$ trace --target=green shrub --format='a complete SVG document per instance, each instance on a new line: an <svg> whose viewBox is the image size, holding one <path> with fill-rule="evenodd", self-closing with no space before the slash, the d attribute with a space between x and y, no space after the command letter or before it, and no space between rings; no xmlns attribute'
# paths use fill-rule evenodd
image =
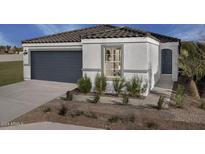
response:
<svg viewBox="0 0 205 154"><path fill-rule="evenodd" d="M181 84L178 84L177 90L176 91L176 95L184 95L185 91L185 87Z"/></svg>
<svg viewBox="0 0 205 154"><path fill-rule="evenodd" d="M180 95L177 95L175 99L176 99L176 107L181 108L183 107L183 101L184 97Z"/></svg>
<svg viewBox="0 0 205 154"><path fill-rule="evenodd" d="M66 101L68 99L65 97L60 97L60 99Z"/></svg>
<svg viewBox="0 0 205 154"><path fill-rule="evenodd" d="M140 92L140 95L144 94L147 90L148 84L147 86L147 81L143 84L142 84Z"/></svg>
<svg viewBox="0 0 205 154"><path fill-rule="evenodd" d="M129 102L129 97L127 93L123 93L122 96L122 103L123 105L127 105Z"/></svg>
<svg viewBox="0 0 205 154"><path fill-rule="evenodd" d="M108 121L108 122L113 123L115 123L119 121L120 119L120 118L116 116L113 116L109 118Z"/></svg>
<svg viewBox="0 0 205 154"><path fill-rule="evenodd" d="M95 80L95 92L99 94L100 95L104 92L105 92L107 84L107 82L105 81L107 81L106 77L102 74L101 75L97 74Z"/></svg>
<svg viewBox="0 0 205 154"><path fill-rule="evenodd" d="M89 77L88 78L86 74L85 73L84 77L81 78L78 82L79 89L81 92L86 94L87 93L91 91L92 85L91 81Z"/></svg>
<svg viewBox="0 0 205 154"><path fill-rule="evenodd" d="M97 119L98 118L96 114L94 112L90 111L91 112L86 112L84 115L89 118Z"/></svg>
<svg viewBox="0 0 205 154"><path fill-rule="evenodd" d="M43 110L44 114L45 113L51 112L51 108L49 107L44 107Z"/></svg>
<svg viewBox="0 0 205 154"><path fill-rule="evenodd" d="M159 125L156 123L152 121L150 121L146 123L146 127L149 129L159 129Z"/></svg>
<svg viewBox="0 0 205 154"><path fill-rule="evenodd" d="M183 85L179 84L178 85L176 92L175 98L176 104L176 106L180 108L183 107L183 102L184 98L185 88Z"/></svg>
<svg viewBox="0 0 205 154"><path fill-rule="evenodd" d="M84 114L84 112L79 110L74 110L70 112L70 114L72 118L78 116L80 116Z"/></svg>
<svg viewBox="0 0 205 154"><path fill-rule="evenodd" d="M58 114L62 116L65 116L68 110L66 106L63 104L62 104L61 108L59 110Z"/></svg>
<svg viewBox="0 0 205 154"><path fill-rule="evenodd" d="M88 102L93 103L98 103L100 99L100 96L97 92L94 97L92 98L94 99L88 99Z"/></svg>
<svg viewBox="0 0 205 154"><path fill-rule="evenodd" d="M133 123L135 122L135 116L134 115L130 115L128 118L129 121Z"/></svg>
<svg viewBox="0 0 205 154"><path fill-rule="evenodd" d="M204 110L205 110L205 101L203 100L202 99L200 108Z"/></svg>
<svg viewBox="0 0 205 154"><path fill-rule="evenodd" d="M126 83L127 91L128 91L130 96L135 97L135 96L139 97L140 96L144 93L146 92L147 88L147 83L143 83L143 82L142 78L137 77L139 76L134 76L131 80Z"/></svg>
<svg viewBox="0 0 205 154"><path fill-rule="evenodd" d="M66 96L66 100L72 101L73 99L73 93L71 91L67 91Z"/></svg>
<svg viewBox="0 0 205 154"><path fill-rule="evenodd" d="M162 106L164 102L164 96L160 96L159 100L158 101L158 107L157 105L158 110L161 110L162 108Z"/></svg>
<svg viewBox="0 0 205 154"><path fill-rule="evenodd" d="M120 95L122 91L125 86L125 80L122 78L115 78L113 81L113 87L115 91L118 95L119 96Z"/></svg>
<svg viewBox="0 0 205 154"><path fill-rule="evenodd" d="M130 122L134 123L136 119L135 115L132 113L130 114L129 112L128 114L124 114L118 117L117 116L117 120L119 120L124 123L126 123ZM116 116L109 118L112 119L114 118L114 121L116 117L114 117Z"/></svg>

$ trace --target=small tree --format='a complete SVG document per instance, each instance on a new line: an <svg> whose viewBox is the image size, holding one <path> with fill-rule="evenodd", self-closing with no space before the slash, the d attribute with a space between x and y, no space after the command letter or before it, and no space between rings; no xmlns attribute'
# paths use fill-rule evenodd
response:
<svg viewBox="0 0 205 154"><path fill-rule="evenodd" d="M189 42L184 42L186 43L182 43L181 52L179 58L179 67L181 70L182 75L184 75L190 79L190 90L193 96L197 98L200 98L196 82L199 81L205 74L205 53L204 48L201 47L201 44L197 43Z"/></svg>
<svg viewBox="0 0 205 154"><path fill-rule="evenodd" d="M107 82L107 79L103 74L99 75L101 74L97 74L95 80L95 92L99 94L100 95L104 92L105 92L107 84L106 80Z"/></svg>
<svg viewBox="0 0 205 154"><path fill-rule="evenodd" d="M123 78L115 78L113 81L113 87L115 91L118 95L119 96L122 92L122 91L125 86L125 79Z"/></svg>

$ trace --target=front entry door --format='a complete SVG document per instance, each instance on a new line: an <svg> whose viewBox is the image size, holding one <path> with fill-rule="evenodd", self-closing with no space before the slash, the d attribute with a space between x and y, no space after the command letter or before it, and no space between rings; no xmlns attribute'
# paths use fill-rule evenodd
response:
<svg viewBox="0 0 205 154"><path fill-rule="evenodd" d="M168 49L163 49L161 52L161 73L164 74L172 74L172 50Z"/></svg>

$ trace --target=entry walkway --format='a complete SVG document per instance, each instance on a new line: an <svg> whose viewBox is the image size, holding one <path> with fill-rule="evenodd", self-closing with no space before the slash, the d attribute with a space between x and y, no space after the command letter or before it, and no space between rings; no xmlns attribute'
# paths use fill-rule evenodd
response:
<svg viewBox="0 0 205 154"><path fill-rule="evenodd" d="M151 92L152 93L156 94L161 95L169 99L170 99L172 92L174 82L172 80L172 76L168 74L169 75L164 74L160 76L160 79Z"/></svg>

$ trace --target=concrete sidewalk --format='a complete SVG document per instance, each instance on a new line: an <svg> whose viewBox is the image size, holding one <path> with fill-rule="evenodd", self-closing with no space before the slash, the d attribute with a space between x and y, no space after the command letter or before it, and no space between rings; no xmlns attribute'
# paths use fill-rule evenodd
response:
<svg viewBox="0 0 205 154"><path fill-rule="evenodd" d="M73 125L69 124L65 124L50 122L40 122L38 123L34 123L21 125L5 127L0 127L0 130L98 130L95 128L88 127Z"/></svg>

